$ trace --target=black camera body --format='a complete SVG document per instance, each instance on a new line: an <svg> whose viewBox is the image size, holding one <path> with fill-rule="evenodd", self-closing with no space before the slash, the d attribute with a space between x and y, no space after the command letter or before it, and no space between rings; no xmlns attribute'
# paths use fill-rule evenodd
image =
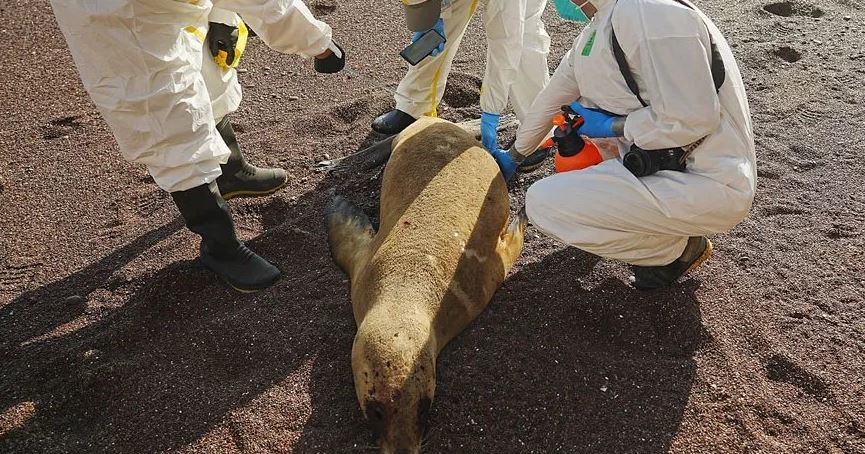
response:
<svg viewBox="0 0 865 454"><path fill-rule="evenodd" d="M626 168L638 178L651 175L661 170L685 171L686 167L686 152L681 148L674 148L655 150L644 150L633 144L630 149L623 157L623 163Z"/></svg>

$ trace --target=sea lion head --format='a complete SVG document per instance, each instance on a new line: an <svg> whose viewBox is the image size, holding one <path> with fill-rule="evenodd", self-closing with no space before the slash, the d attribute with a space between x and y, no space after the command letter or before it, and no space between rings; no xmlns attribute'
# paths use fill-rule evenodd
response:
<svg viewBox="0 0 865 454"><path fill-rule="evenodd" d="M385 322L384 326L364 323L359 330L353 346L352 357L355 386L361 408L383 453L406 454L418 453L426 431L435 388L435 355L423 326L409 324L401 326L399 331L387 328L393 324Z"/></svg>

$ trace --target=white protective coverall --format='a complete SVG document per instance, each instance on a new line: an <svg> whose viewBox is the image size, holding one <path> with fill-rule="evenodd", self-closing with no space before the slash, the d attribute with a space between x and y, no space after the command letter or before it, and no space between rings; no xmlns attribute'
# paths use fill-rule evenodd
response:
<svg viewBox="0 0 865 454"><path fill-rule="evenodd" d="M209 21L235 25L238 13L268 46L280 52L312 57L326 51L331 41L331 30L328 25L315 19L302 0L52 0L52 7L86 89L112 130L123 155L127 160L145 165L157 184L167 192L182 191L213 181L221 174L220 163L226 163L230 152L215 127L215 122L237 109L241 98L241 89L234 69L223 69L215 63L204 42Z"/></svg>
<svg viewBox="0 0 865 454"><path fill-rule="evenodd" d="M518 119L522 119L535 97L549 81L547 58L551 41L542 23L542 16L547 0L483 0L485 5L484 16L487 44L486 68L481 93L481 107L484 112L500 114L505 110L510 99ZM395 96L396 108L416 118L426 115L436 116L438 104L444 94L446 82L452 63L468 24L481 0L442 0L442 16L447 41L443 52L434 57L427 57L417 65L411 67L399 85Z"/></svg>
<svg viewBox="0 0 865 454"><path fill-rule="evenodd" d="M706 137L688 159L686 172L664 171L638 179L625 168L620 159L610 159L587 169L557 174L531 185L526 196L526 210L531 223L548 235L594 254L642 266L666 265L679 258L689 237L728 231L748 214L755 194L756 180L755 148L748 102L739 69L725 37L705 15L670 0L592 0L598 11L573 44L517 132L516 151L525 156L533 152L552 127L551 118L565 105L577 100L588 107L596 107L626 117L623 139L616 139L621 158L633 143L646 150L685 146ZM610 26L613 12L616 33L647 106L643 107L625 83L612 52ZM710 31L726 66L726 81L716 95L710 68Z"/></svg>

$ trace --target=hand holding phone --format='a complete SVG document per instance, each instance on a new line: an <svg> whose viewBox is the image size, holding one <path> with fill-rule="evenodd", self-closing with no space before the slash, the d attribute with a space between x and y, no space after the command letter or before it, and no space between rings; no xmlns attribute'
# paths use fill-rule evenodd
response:
<svg viewBox="0 0 865 454"><path fill-rule="evenodd" d="M447 41L444 36L435 29L432 29L427 31L400 53L401 57L405 59L410 65L414 66L431 54L443 44Z"/></svg>

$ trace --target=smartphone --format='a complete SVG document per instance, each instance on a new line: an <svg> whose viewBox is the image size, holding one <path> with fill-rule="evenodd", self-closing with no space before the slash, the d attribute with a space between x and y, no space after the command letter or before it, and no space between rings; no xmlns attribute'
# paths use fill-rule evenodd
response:
<svg viewBox="0 0 865 454"><path fill-rule="evenodd" d="M413 43L400 52L401 57L405 59L410 65L414 66L428 56L440 45L446 42L445 38L435 30L431 29Z"/></svg>

